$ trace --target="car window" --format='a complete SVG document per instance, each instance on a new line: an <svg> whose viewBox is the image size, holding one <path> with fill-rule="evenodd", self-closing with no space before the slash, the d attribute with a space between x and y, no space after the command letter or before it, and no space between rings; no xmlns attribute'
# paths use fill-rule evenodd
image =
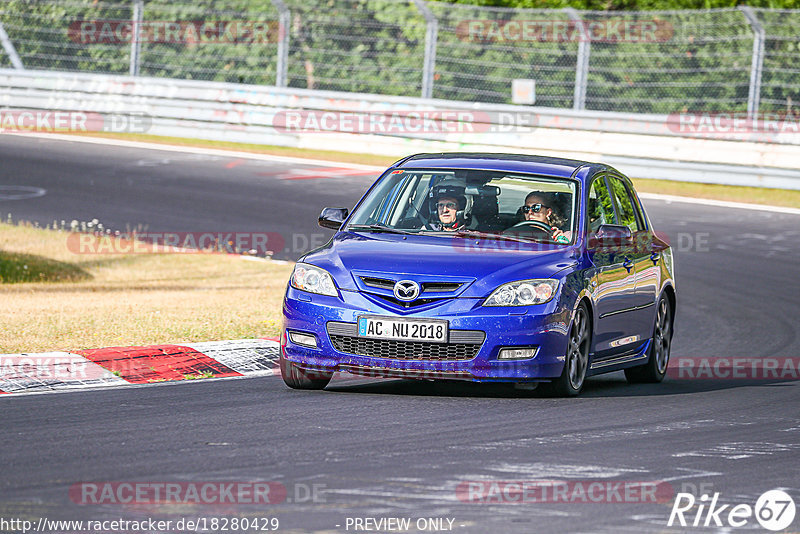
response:
<svg viewBox="0 0 800 534"><path fill-rule="evenodd" d="M421 232L446 234L459 230L501 235L508 235L510 239L545 242L563 245L573 242L575 218L577 208L577 184L575 180L502 171L467 169L395 169L383 177L381 181L365 198L355 210L348 224L353 226L366 225L378 225L411 233Z"/></svg>
<svg viewBox="0 0 800 534"><path fill-rule="evenodd" d="M589 195L587 209L590 233L595 233L602 224L615 224L616 221L611 198L607 189L604 178L600 177L594 181L589 190Z"/></svg>
<svg viewBox="0 0 800 534"><path fill-rule="evenodd" d="M618 211L619 223L629 227L632 232L637 232L640 228L634 207L630 192L623 182L619 179L615 177L609 177L609 182L615 198Z"/></svg>

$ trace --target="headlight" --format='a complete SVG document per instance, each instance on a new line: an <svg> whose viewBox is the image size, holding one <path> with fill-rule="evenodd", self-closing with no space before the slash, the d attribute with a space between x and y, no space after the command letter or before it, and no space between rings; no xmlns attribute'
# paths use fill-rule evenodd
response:
<svg viewBox="0 0 800 534"><path fill-rule="evenodd" d="M337 296L338 294L331 275L325 270L309 264L301 263L297 263L290 279L290 285L295 288L312 293L333 296Z"/></svg>
<svg viewBox="0 0 800 534"><path fill-rule="evenodd" d="M532 279L508 283L501 286L492 293L483 304L485 306L521 306L546 303L552 299L556 292L558 285L558 281L553 279Z"/></svg>

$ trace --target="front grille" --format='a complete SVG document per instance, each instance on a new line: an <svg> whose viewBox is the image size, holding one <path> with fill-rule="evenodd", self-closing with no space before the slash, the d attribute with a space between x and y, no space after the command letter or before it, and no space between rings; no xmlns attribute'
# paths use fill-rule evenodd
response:
<svg viewBox="0 0 800 534"><path fill-rule="evenodd" d="M459 289L464 284L460 282L444 282L433 281L429 282L424 282L420 284L422 293L429 292L453 292ZM368 287L382 289L392 291L396 282L395 280L381 278L375 277L361 276L362 283Z"/></svg>
<svg viewBox="0 0 800 534"><path fill-rule="evenodd" d="M451 292L455 291L463 285L462 283L450 282L424 282L422 285L422 292Z"/></svg>
<svg viewBox="0 0 800 534"><path fill-rule="evenodd" d="M386 358L404 360L437 361L460 361L473 359L477 354L481 345L468 343L447 343L415 342L391 340L382 340L331 334L330 338L335 349L340 352L350 354L379 358Z"/></svg>
<svg viewBox="0 0 800 534"><path fill-rule="evenodd" d="M393 290L395 284L395 280L384 279L373 277L360 276L361 279L365 286L376 288L385 289L391 291Z"/></svg>
<svg viewBox="0 0 800 534"><path fill-rule="evenodd" d="M420 297L412 301L401 301L394 296L393 292L396 280L372 276L358 276L364 288L370 288L365 290L366 293L406 309L425 305L440 301L446 298L451 298L455 297L456 293L464 284L464 282L432 281L420 282ZM371 291L368 289L376 289L380 291ZM385 295L382 291L389 293Z"/></svg>

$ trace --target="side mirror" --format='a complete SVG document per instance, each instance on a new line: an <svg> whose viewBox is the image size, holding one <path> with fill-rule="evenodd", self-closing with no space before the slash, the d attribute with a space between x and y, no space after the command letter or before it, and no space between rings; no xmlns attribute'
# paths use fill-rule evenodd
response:
<svg viewBox="0 0 800 534"><path fill-rule="evenodd" d="M618 250L629 247L633 245L633 236L629 227L622 225L616 225L604 224L599 227L596 233L589 238L589 249L599 249L609 251L614 250Z"/></svg>
<svg viewBox="0 0 800 534"><path fill-rule="evenodd" d="M339 230L342 224L348 215L349 212L347 208L331 207L325 207L319 216L318 223L320 227L327 228L335 230Z"/></svg>

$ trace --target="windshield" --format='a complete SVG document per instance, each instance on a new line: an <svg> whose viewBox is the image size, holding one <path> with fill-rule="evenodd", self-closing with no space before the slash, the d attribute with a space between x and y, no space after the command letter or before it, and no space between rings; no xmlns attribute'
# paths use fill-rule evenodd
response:
<svg viewBox="0 0 800 534"><path fill-rule="evenodd" d="M353 214L346 229L352 231L401 231L405 233L417 233L449 235L468 234L485 234L541 242L568 244L573 242L576 207L576 183L572 180L552 178L508 172L476 170L472 169L432 170L393 170L370 193Z"/></svg>

